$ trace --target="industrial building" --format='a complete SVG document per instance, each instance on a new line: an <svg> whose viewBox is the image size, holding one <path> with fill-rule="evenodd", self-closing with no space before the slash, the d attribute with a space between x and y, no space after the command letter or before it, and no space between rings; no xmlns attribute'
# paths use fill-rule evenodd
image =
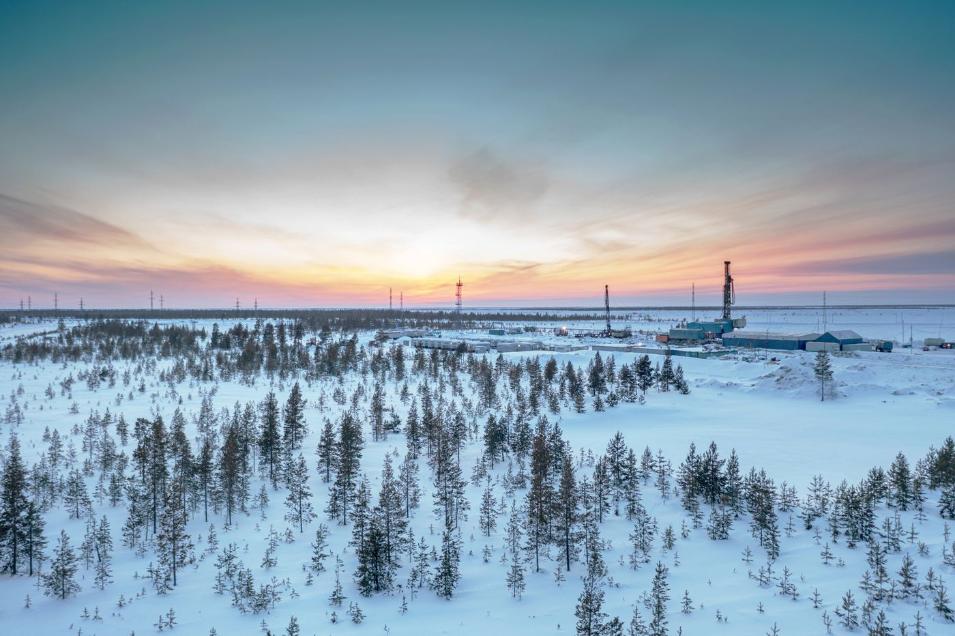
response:
<svg viewBox="0 0 955 636"><path fill-rule="evenodd" d="M856 332L849 330L837 330L824 333L787 334L764 332L733 332L722 336L723 346L745 348L758 348L778 350L805 350L811 352L826 351L830 352L841 351L892 351L891 342L883 341L867 342Z"/></svg>
<svg viewBox="0 0 955 636"><path fill-rule="evenodd" d="M723 345L729 347L773 349L778 350L805 350L808 342L812 342L819 338L819 334L812 333L808 334L790 334L763 332L734 332L729 334L724 334L722 338Z"/></svg>
<svg viewBox="0 0 955 636"><path fill-rule="evenodd" d="M415 338L410 341L413 346L428 349L437 349L451 351L457 351L462 350L471 353L485 353L491 349L491 343L484 341L478 341L458 339L442 338Z"/></svg>

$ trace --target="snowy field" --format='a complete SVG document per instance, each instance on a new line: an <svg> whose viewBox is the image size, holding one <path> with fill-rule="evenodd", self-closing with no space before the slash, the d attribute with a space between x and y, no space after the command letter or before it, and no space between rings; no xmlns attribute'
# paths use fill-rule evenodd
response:
<svg viewBox="0 0 955 636"><path fill-rule="evenodd" d="M16 433L31 482L26 496L43 500L46 544L42 572L49 573L61 529L79 555L90 520L107 518L112 539L111 580L98 589L94 554L89 568L81 555L75 577L80 590L64 599L45 595L43 579L22 573L0 576L0 611L5 633L66 634L146 634L164 631L186 634L285 634L293 615L303 634L573 634L580 633L576 611L587 576L584 535L596 528L606 575L588 578L603 594L603 623L619 616L625 633L642 633L631 622L636 607L645 624L654 616L650 597L656 563L667 567L666 634L729 634L826 634L823 616L831 617L831 633L868 633L883 615L893 634L906 633L955 634L955 627L936 606L937 583L925 582L929 570L955 592L955 540L937 506L941 491L921 482L925 505L894 506L893 495L876 497L870 539L850 548L844 531L833 540L830 520L839 516L831 506L807 529L802 521L812 478L818 474L835 489L844 481L856 486L877 466L887 470L901 451L915 476L918 462L955 432L955 352L910 350L832 356L834 392L821 403L812 354L800 352L705 360L674 358L685 374L690 394L647 389L644 403L622 401L597 412L590 392L580 413L564 392L553 410L545 401L528 421L532 432L541 414L562 431L578 485L595 481L595 465L618 430L639 459L646 448L670 462L670 475L658 467L631 485L656 528L633 568L635 521L626 517L623 504L590 527L583 502L573 529L578 550L567 572L559 542L553 536L542 544L539 573L529 543L529 481L514 477L532 472L532 455L509 447L484 478L487 417L507 418L532 391L530 376L497 376L492 407L482 408L478 384L462 359L458 369L414 370L413 351L404 350L404 377L399 379L393 366L375 369L372 333L359 333L356 366L333 374L257 371L222 378L213 352L207 375L188 373L196 356L164 354L128 359L83 354L76 360L0 361L4 461L9 461L8 439ZM215 501L205 522L201 480L190 474L185 530L190 543L173 585L160 590L148 573L162 561L147 517L141 546L124 545L123 529L131 515L126 495L113 505L97 485L112 478L137 484L135 421L162 417L168 430L179 408L193 457L198 457L203 431L213 430L216 467L235 405L254 405L256 431L263 423L259 406L271 390L282 408L297 381L303 391L307 432L301 447L315 519L303 519L304 533L288 515L286 478L271 486L261 464L247 475L247 500L228 527L217 483L209 487ZM316 452L326 420L336 427L345 411L353 407L364 430L359 472L368 477L372 508L379 502L383 463L391 456L396 475L408 450L407 422L413 400L420 416L425 385L448 418L457 413L466 430L453 460L465 481L458 496L467 508L450 531L432 493L437 482L425 450L416 463L422 501L407 522L420 553L403 537L388 589L361 594L352 522L341 526L325 512L332 485L322 480ZM751 529L751 513L743 504L725 540L708 537L712 506L701 501L698 528L686 508L678 473L692 443L701 454L713 441L723 460L735 449L743 476L762 468L774 482L779 555L772 560ZM827 327L854 329L867 338L905 339L955 335L955 309L928 308L899 310L831 310ZM230 592L216 592L217 558L229 542L252 573L255 587L271 582L280 598L261 611L239 611ZM780 310L750 313L748 328L776 331L819 330L818 311ZM449 596L417 582L438 578L446 533L459 543L459 577ZM886 592L859 589L865 572L880 570L866 561L871 544L885 545ZM71 467L81 471L90 502L72 519L65 500ZM397 417L399 430L374 440L372 395L379 384L387 417ZM54 323L0 327L0 349L33 332L57 331ZM312 543L320 523L330 530L324 571L311 571ZM905 554L913 560L921 593L903 598L898 573ZM593 352L553 353L561 372L570 362L589 380ZM855 596L860 627L845 629L836 611L848 590ZM664 329L683 316L663 312L629 322L633 329ZM620 391L619 371L639 360L633 353L613 356L617 371L601 401ZM493 499L494 530L482 529L482 497L488 482ZM50 468L48 435L56 429L64 446L58 467ZM543 365L552 353L504 354L513 369L537 355ZM507 537L512 505L523 536L516 550ZM342 605L331 604L337 557L341 559ZM526 587L518 594L507 579L517 561ZM129 428L128 444L121 444L115 425L121 414ZM800 503L792 508L779 494L794 486ZM885 519L897 524L899 538L882 536ZM307 358L316 356L311 333L305 335ZM668 550L662 535L670 526L676 541ZM276 548L268 551L270 527L280 536ZM834 557L827 566L820 555L826 544ZM103 452L114 454L107 470L100 467ZM560 475L547 473L555 497ZM360 606L361 622L355 623L349 604ZM759 571L771 562L771 571L761 583ZM217 547L208 544L210 526L217 536ZM256 501L264 485L268 505ZM685 591L693 610L682 611ZM163 617L174 608L174 627ZM178 470L170 453L167 471ZM40 474L54 485L39 487Z"/></svg>

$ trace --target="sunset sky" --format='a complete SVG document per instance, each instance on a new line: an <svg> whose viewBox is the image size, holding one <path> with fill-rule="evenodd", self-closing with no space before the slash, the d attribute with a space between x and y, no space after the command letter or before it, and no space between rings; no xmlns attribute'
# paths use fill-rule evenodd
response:
<svg viewBox="0 0 955 636"><path fill-rule="evenodd" d="M717 302L724 258L733 260L740 303L817 303L824 289L832 302L955 302L955 3L949 1L631 2L58 2L8 0L0 6L0 307L13 307L30 295L35 307L50 306L57 291L63 305L146 307L150 288L174 307L226 306L257 297L261 306L387 305L388 287L403 291L408 305L449 306L458 274L464 279L466 305L598 305L607 282L619 304L689 303L689 284L696 282L699 303Z"/></svg>

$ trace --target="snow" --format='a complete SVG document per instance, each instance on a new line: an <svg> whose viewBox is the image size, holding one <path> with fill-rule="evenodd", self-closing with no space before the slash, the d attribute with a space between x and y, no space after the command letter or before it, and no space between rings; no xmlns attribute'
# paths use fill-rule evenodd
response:
<svg viewBox="0 0 955 636"><path fill-rule="evenodd" d="M260 583L270 577L289 578L299 598L285 597L269 615L242 615L213 590L214 554L181 572L180 584L166 596L158 596L143 575L152 556L140 558L121 545L119 531L126 517L124 509L94 503L97 515L107 514L115 537L114 582L103 591L94 588L91 571L80 569L82 592L66 601L45 597L34 581L24 576L0 578L0 611L7 633L149 634L157 618L174 606L180 634L255 634L263 619L274 633L283 633L290 616L297 616L304 634L574 634L574 613L583 565L578 562L559 587L554 580L555 561L545 560L541 574L529 571L526 594L513 600L505 586L506 565L502 565L504 514L493 537L483 538L477 524L482 487L469 486L470 512L465 526L460 585L449 602L422 588L403 616L399 611L403 592L361 598L351 578L356 560L347 544L351 532L324 517L327 488L312 471L311 485L318 519L291 543L279 545L277 568L269 573L258 568L271 526L284 533L284 490L272 493L267 520L240 514L234 527L226 532L221 515L213 515L220 546L233 541ZM676 468L693 442L701 451L713 440L724 457L735 448L745 473L751 466L765 468L775 481L794 484L802 495L811 477L817 473L834 484L859 481L873 465L887 467L900 450L913 463L955 430L955 352L904 350L889 354L863 353L833 356L837 397L820 403L812 368L814 354L799 352L745 353L723 359L678 359L691 385L691 395L649 392L646 404L623 404L603 412L572 413L563 408L558 422L576 454L585 449L600 454L618 429L636 451L660 449ZM756 556L752 570L764 563L763 552L749 534L746 519L737 520L729 541L709 541L704 529L692 530L689 539L678 538L685 514L677 499L662 501L651 483L643 488L644 504L662 528L675 527L679 565L655 543L654 561L661 560L670 568L670 634L681 626L684 634L763 634L776 622L783 635L826 633L808 598L817 587L830 614L844 592L856 588L865 568L865 547L831 546L845 567L821 565L817 543L794 515L795 536L782 538L782 554L774 569L790 568L801 595L795 602L755 584L740 556L748 545ZM210 385L184 383L176 388L183 402L169 399L166 387L148 376L146 393L117 405L114 398L130 388L89 390L77 381L72 400L59 394L58 381L87 367L46 362L34 365L0 362L0 394L7 400L23 386L19 403L28 407L18 433L28 465L37 459L45 446L41 439L44 427L57 428L67 442L80 443L69 431L93 410L124 414L128 423L157 411L168 421L178 405L191 421ZM631 523L621 516L608 519L600 533L613 547L604 554L613 583L607 587L604 611L627 622L640 595L649 590L654 563L632 572L627 561ZM900 337L901 314L919 337L952 334L953 310L839 310L829 314L829 328L852 328L866 337ZM320 521L329 525L331 547L345 562L342 580L347 598L359 602L367 619L354 626L342 608L337 625L329 622L333 563L308 586L304 584L314 530ZM931 566L955 589L955 569L941 564L943 522L935 511L936 492L925 505L929 520L916 525L931 554L923 558L907 542L902 549L914 558L921 578ZM340 408L329 399L326 413L315 409L321 391L330 396L335 379L304 386L310 432L304 451L311 467L323 418L335 419ZM817 330L815 310L751 313L748 329ZM418 470L425 492L412 524L416 536L438 546L442 525L431 515L430 470L424 461ZM253 385L219 381L213 399L217 410L262 398L271 386L261 375ZM374 495L385 453L405 451L403 434L375 443L366 430L362 468L371 481ZM888 610L894 626L920 611L932 634L955 633L931 608L897 600ZM56 508L46 516L50 552L61 527L70 533L74 547L82 540L85 523ZM56 328L53 323L0 328L0 347L14 337ZM593 352L538 353L585 367ZM467 446L462 459L465 477L481 454L480 441ZM199 513L189 524L199 554L207 528ZM665 328L676 316L659 311L659 321L632 321L633 328ZM684 588L697 608L689 617L678 612ZM81 620L83 608L98 608L103 621ZM283 401L292 385L275 382L274 389ZM902 554L890 555L889 572L895 574ZM490 564L481 560L485 543L494 549ZM122 610L115 606L121 593L134 601ZM900 514L906 531L914 520L912 511ZM345 378L346 394L359 381L354 375ZM42 394L51 382L57 393L51 401ZM617 362L633 360L634 353L613 354ZM504 355L513 360L539 354L524 352ZM119 374L136 364L115 363ZM715 622L716 611L729 617L725 624ZM389 383L390 402L402 408ZM780 527L785 528L789 514L780 512ZM403 567L396 579L403 584L408 568ZM73 400L79 404L79 414L68 412ZM23 608L28 593L33 607Z"/></svg>

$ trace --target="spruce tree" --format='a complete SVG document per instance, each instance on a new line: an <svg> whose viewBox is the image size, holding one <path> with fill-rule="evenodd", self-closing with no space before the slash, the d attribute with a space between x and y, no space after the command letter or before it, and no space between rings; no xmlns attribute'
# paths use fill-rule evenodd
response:
<svg viewBox="0 0 955 636"><path fill-rule="evenodd" d="M297 459L290 465L287 477L288 487L288 494L286 500L287 512L285 516L286 520L298 526L300 533L304 531L304 525L311 522L316 516L312 507L311 500L312 495L308 483L309 471L304 456L300 453Z"/></svg>
<svg viewBox="0 0 955 636"><path fill-rule="evenodd" d="M155 538L157 555L159 559L160 567L157 571L154 586L162 594L178 584L178 571L188 562L193 546L187 530L187 512L178 493L172 488L167 497L160 520L159 528Z"/></svg>
<svg viewBox="0 0 955 636"><path fill-rule="evenodd" d="M2 477L2 492L0 492L0 572L16 575L22 568L23 553L28 540L29 530L27 520L29 504L25 494L28 490L26 469L21 458L19 441L16 435L11 435Z"/></svg>
<svg viewBox="0 0 955 636"><path fill-rule="evenodd" d="M662 562L657 561L651 591L651 619L648 626L648 636L667 636L667 604L669 600L669 585L667 579L668 571Z"/></svg>
<svg viewBox="0 0 955 636"><path fill-rule="evenodd" d="M24 522L26 530L25 539L25 556L28 562L28 575L33 576L36 564L37 571L45 558L45 549L47 545L47 541L44 535L45 521L35 502L31 500L28 504Z"/></svg>
<svg viewBox="0 0 955 636"><path fill-rule="evenodd" d="M307 426L304 411L307 402L303 397L299 382L294 383L284 408L283 449L289 454L300 449L307 434Z"/></svg>
<svg viewBox="0 0 955 636"><path fill-rule="evenodd" d="M316 452L318 459L318 470L322 478L322 482L328 483L331 479L332 472L337 468L336 457L336 450L337 444L333 425L330 420L326 420L321 432Z"/></svg>
<svg viewBox="0 0 955 636"><path fill-rule="evenodd" d="M54 550L49 572L42 577L46 593L50 596L65 599L80 591L80 587L75 579L78 567L78 560L70 545L69 537L65 530L61 530L57 545Z"/></svg>
<svg viewBox="0 0 955 636"><path fill-rule="evenodd" d="M820 384L820 400L824 402L827 392L827 387L833 378L833 373L829 353L825 351L819 351L816 356L814 368L814 373L816 378Z"/></svg>
<svg viewBox="0 0 955 636"><path fill-rule="evenodd" d="M314 540L311 544L312 552L310 563L311 570L316 574L322 572L326 569L324 563L325 559L330 556L329 549L327 541L328 537L328 527L324 524L319 524Z"/></svg>
<svg viewBox="0 0 955 636"><path fill-rule="evenodd" d="M282 455L282 447L279 426L279 409L277 400L274 392L269 392L260 407L261 419L261 427L258 440L258 444L262 459L267 467L269 481L276 489L280 475L280 462Z"/></svg>

